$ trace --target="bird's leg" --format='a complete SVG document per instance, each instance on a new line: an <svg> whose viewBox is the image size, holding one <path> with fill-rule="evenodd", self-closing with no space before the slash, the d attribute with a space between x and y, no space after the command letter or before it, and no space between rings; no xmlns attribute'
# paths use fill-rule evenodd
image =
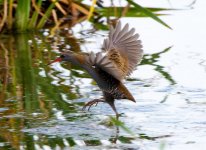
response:
<svg viewBox="0 0 206 150"><path fill-rule="evenodd" d="M115 144L116 144L119 137L119 126L116 125L116 132L115 136L112 140L111 142ZM117 120L118 122L118 119Z"/></svg>
<svg viewBox="0 0 206 150"><path fill-rule="evenodd" d="M111 101L107 103L112 107L112 108L116 115L116 118L118 121L119 115L117 111L115 106L114 101Z"/></svg>
<svg viewBox="0 0 206 150"><path fill-rule="evenodd" d="M96 104L96 107L99 102L104 102L106 101L102 98L99 99L95 99L91 101L90 101L83 106L82 110L83 110L87 109L85 108L88 107L88 112L90 110L91 106L94 106L92 105Z"/></svg>

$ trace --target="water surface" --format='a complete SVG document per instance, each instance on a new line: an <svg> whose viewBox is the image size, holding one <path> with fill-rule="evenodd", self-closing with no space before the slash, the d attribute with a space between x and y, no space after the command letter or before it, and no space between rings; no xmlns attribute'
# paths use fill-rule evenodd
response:
<svg viewBox="0 0 206 150"><path fill-rule="evenodd" d="M194 5L194 9L179 11L169 11L173 15L161 17L174 29L169 30L150 19L144 18L125 18L121 19L123 24L128 22L141 36L143 42L145 54L141 63L136 71L124 82L135 98L138 103L133 103L129 101L117 101L116 105L121 115L120 119L133 133L132 135L121 128L119 132L117 127L110 125L110 116L115 116L111 109L107 104L100 104L87 112L81 110L82 106L91 99L100 97L102 93L94 82L87 73L78 66L74 66L68 63L62 64L57 63L50 66L45 65L51 60L55 59L61 51L68 49L78 52L99 51L102 42L109 31L88 32L92 30L92 25L88 22L77 25L70 30L66 29L52 37L48 36L49 30L44 30L36 34L5 35L1 35L0 46L0 91L0 149L86 149L124 149L145 150L168 149L179 150L181 149L202 150L206 149L206 120L205 116L206 110L206 55L205 46L206 32L205 28L206 24L204 17L206 13L203 7L205 2L201 0Z"/></svg>

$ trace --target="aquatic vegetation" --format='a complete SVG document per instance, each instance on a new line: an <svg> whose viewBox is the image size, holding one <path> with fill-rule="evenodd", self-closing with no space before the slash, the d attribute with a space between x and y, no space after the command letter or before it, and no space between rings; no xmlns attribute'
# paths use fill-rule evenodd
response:
<svg viewBox="0 0 206 150"><path fill-rule="evenodd" d="M54 30L72 26L77 23L81 22L85 20L89 20L95 24L99 23L101 25L95 26L101 28L108 28L102 22L101 18L106 18L108 23L112 23L109 21L117 19L121 17L150 17L156 21L169 28L171 28L167 24L158 17L161 13L159 12L166 10L171 10L164 8L147 8L142 6L131 0L124 0L128 4L124 6L114 6L113 2L108 6L104 6L103 1L99 0L93 0L91 4L85 4L85 0L74 0L70 1L66 0L53 0L49 1L37 0L17 0L19 1L11 0L2 0L0 3L0 18L2 18L0 22L0 32L23 32L32 31L38 29L47 28L51 28Z"/></svg>

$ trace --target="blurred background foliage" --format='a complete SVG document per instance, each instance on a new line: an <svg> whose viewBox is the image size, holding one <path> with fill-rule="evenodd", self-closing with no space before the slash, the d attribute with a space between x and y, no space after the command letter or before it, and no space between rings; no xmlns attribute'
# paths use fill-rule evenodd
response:
<svg viewBox="0 0 206 150"><path fill-rule="evenodd" d="M143 7L137 3L131 0L123 0L127 4L124 6L115 6L112 0L110 6L104 6L103 0L91 0L89 5L85 1L87 0L45 0L47 1L39 0L0 0L0 32L23 32L32 31L38 29L47 28L51 28L54 30L72 26L77 23L81 22L85 20L89 20L94 23L97 28L107 29L107 25L103 24L102 18L106 18L106 23L114 23L110 20L115 20L121 17L150 17L156 21L160 23L166 27L171 28L157 16L162 15L161 11L170 10L165 8L149 8Z"/></svg>

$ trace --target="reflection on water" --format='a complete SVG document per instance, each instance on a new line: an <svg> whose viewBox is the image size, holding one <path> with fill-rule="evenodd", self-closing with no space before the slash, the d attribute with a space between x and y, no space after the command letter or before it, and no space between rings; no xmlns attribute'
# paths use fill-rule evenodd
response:
<svg viewBox="0 0 206 150"><path fill-rule="evenodd" d="M136 144L130 144L137 139L128 135L118 135L118 130L113 126L109 127L102 121L108 118L104 117L113 113L111 112L107 113L109 108L105 105L96 107L94 112L90 113L81 111L82 104L95 96L102 94L88 74L76 66L71 66L71 64L64 64L63 68L59 63L52 66L45 65L55 57L55 53L60 51L64 47L69 46L71 50L80 51L78 44L78 40L67 35L52 38L41 36L43 34L18 34L20 35L2 37L1 44L1 85L0 122L1 126L0 130L1 134L1 147L8 148L29 148L36 149L47 146L53 149L58 146L62 148L64 147L77 146L111 146L112 143L122 144L127 144L127 148L131 147L136 148ZM150 55L145 55L142 65L153 65L158 68L164 68L155 64L160 55L171 48L168 48L159 53ZM160 69L154 69L163 74L169 74ZM149 136L143 136L141 132L140 138L150 139Z"/></svg>
<svg viewBox="0 0 206 150"><path fill-rule="evenodd" d="M157 53L149 54L145 54L142 61L140 65L150 65L156 67L153 69L157 71L161 74L162 74L163 77L168 80L171 84L175 84L174 78L173 80L172 77L168 72L164 71L164 66L162 66L158 64L157 64L159 57L160 59L161 54L163 54L169 51L172 47L169 47Z"/></svg>
<svg viewBox="0 0 206 150"><path fill-rule="evenodd" d="M205 75L205 60L192 49L189 58L182 57L177 57L173 53L176 49L170 45L151 53L146 53L138 69L124 82L135 97L137 103L132 103L125 101L117 101L117 108L122 114L120 119L135 135L130 134L121 128L118 131L117 127L110 124L109 116L114 115L110 107L105 104L101 104L91 109L91 112L83 112L81 109L84 103L92 99L100 96L101 92L89 75L80 68L67 63L63 64L46 65L49 61L54 59L60 52L69 49L77 52L82 51L97 50L100 45L96 43L96 39L103 40L102 32L92 33L90 38L86 35L80 35L80 30L75 37L66 30L53 37L44 36L43 32L35 34L22 34L11 36L0 36L0 134L0 149L60 149L73 147L73 149L162 149L168 149L172 148L177 149L193 149L194 147L200 149L204 146L206 135L205 125L206 95L206 89L186 86L179 83L176 75L171 70L170 65L161 62L166 57L169 62L174 62L172 69L180 67L177 62L185 63L190 62L190 58L194 58L196 64L204 69L201 76ZM184 61L178 61L180 58ZM74 33L78 32L74 29Z"/></svg>

